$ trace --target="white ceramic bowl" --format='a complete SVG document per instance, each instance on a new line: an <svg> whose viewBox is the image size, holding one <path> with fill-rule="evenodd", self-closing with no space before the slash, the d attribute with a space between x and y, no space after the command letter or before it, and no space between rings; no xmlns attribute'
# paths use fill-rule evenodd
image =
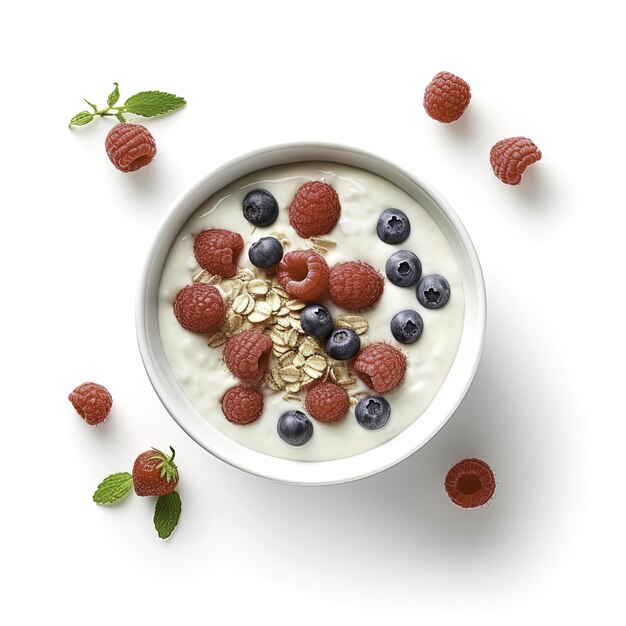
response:
<svg viewBox="0 0 626 626"><path fill-rule="evenodd" d="M290 144L271 147L247 154L228 163L207 176L178 199L164 220L151 247L141 282L137 311L137 331L140 350L146 370L154 388L165 407L184 431L206 450L230 464L253 474L287 483L314 485L338 483L359 479L386 469L414 453L441 429L462 400L474 376L482 351L486 319L486 294L480 265L471 241L460 220L445 200L429 185L379 157L354 148L329 144ZM375 448L351 457L328 461L297 461L270 456L243 446L220 432L201 416L184 394L173 375L165 355L160 337L157 314L158 289L162 271L169 250L177 234L194 211L210 196L237 179L260 169L303 161L321 161L334 162L367 170L386 179L410 195L429 213L450 243L460 267L465 293L464 323L459 348L451 369L435 398L423 414L398 435Z"/></svg>

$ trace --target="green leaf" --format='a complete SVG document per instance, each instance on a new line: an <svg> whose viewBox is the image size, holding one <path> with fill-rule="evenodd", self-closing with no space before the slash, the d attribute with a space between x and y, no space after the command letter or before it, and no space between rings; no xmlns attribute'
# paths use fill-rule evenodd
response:
<svg viewBox="0 0 626 626"><path fill-rule="evenodd" d="M94 116L90 113L86 111L81 111L72 118L69 124L69 128L73 125L79 126L87 124L92 121Z"/></svg>
<svg viewBox="0 0 626 626"><path fill-rule="evenodd" d="M165 114L178 109L185 105L186 101L182 98L168 93L157 91L148 91L138 93L128 98L125 102L123 106L124 111L147 117L158 115Z"/></svg>
<svg viewBox="0 0 626 626"><path fill-rule="evenodd" d="M120 95L119 92L118 83L114 83L114 89L111 93L107 98L107 103L109 107L111 107L116 104L119 99Z"/></svg>
<svg viewBox="0 0 626 626"><path fill-rule="evenodd" d="M125 123L126 121L126 120L122 113L118 111L115 115L116 117L121 123Z"/></svg>
<svg viewBox="0 0 626 626"><path fill-rule="evenodd" d="M112 503L124 497L129 492L133 485L132 475L127 472L122 472L110 475L101 482L93 495L93 500L98 504L107 504Z"/></svg>
<svg viewBox="0 0 626 626"><path fill-rule="evenodd" d="M179 495L175 490L172 493L158 498L155 508L154 520L154 524L160 538L165 539L169 537L177 525L179 520L182 508L181 500Z"/></svg>

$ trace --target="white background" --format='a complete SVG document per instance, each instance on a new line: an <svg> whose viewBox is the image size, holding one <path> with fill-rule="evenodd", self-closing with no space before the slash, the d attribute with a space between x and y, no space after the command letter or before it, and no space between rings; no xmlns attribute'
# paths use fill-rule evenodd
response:
<svg viewBox="0 0 626 626"><path fill-rule="evenodd" d="M1 230L3 399L2 412L2 609L14 625L59 618L66 624L132 622L239 624L402 623L527 624L580 617L613 624L621 620L624 543L624 406L624 120L623 33L613 3L551 3L252 2L170 3L15 2L2 10ZM134 304L140 269L156 227L176 197L213 168L242 153L269 144L300 140L341 142L376 152L431 182L448 199L468 228L483 264L488 293L489 316L484 358L466 400L442 432L413 457L377 477L337 487L303 488L275 484L245 474L218 461L185 436L159 403L143 370L135 340ZM114 81L119 81L123 99L138 90L161 89L185 96L189 106L169 117L146 121L159 146L156 162L135 174L123 175L110 165L103 148L110 118L70 132L66 122L84 107L82 96L103 105ZM141 450L171 445L177 449L184 509L180 524L169 542L159 541L152 526L153 500L132 497L117 507L97 507L90 498L101 477L128 469ZM466 512L452 505L442 489L446 469L466 455L486 459L497 473L498 487L491 505ZM427 118L421 103L424 87L436 72L446 69L469 81L473 100L464 118L451 126ZM517 134L533 138L545 158L527 172L520 188L505 186L490 173L489 149L497 140ZM114 411L105 425L91 429L73 412L66 395L83 380L102 381L114 394Z"/></svg>

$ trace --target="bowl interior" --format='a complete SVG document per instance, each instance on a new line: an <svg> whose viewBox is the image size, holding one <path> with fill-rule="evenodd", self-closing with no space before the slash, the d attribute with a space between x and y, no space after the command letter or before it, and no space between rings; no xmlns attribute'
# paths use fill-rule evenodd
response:
<svg viewBox="0 0 626 626"><path fill-rule="evenodd" d="M486 317L485 289L478 258L467 232L454 212L442 197L431 187L377 156L352 148L326 144L298 144L278 146L257 151L232 161L207 176L177 200L160 227L150 250L140 286L137 310L137 331L140 350L147 373L159 397L168 411L186 433L209 452L238 468L263 477L295 484L329 484L359 479L386 469L418 450L445 424L464 396L474 376L482 350ZM351 457L328 461L297 461L270 456L243 446L220 432L202 417L183 393L172 373L161 343L158 323L157 306L160 278L166 258L174 239L193 212L209 197L235 180L259 169L304 161L325 161L339 163L367 170L386 179L414 198L434 220L449 242L456 257L461 272L465 294L465 311L462 335L457 354L445 381L433 401L422 415L394 438L370 450Z"/></svg>

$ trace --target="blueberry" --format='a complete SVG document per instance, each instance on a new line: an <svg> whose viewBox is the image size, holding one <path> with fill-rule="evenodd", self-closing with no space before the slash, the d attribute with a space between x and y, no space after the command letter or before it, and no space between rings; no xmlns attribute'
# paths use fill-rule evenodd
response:
<svg viewBox="0 0 626 626"><path fill-rule="evenodd" d="M393 316L390 325L392 334L397 341L406 344L414 343L421 336L423 329L423 321L421 316L415 310L404 310Z"/></svg>
<svg viewBox="0 0 626 626"><path fill-rule="evenodd" d="M334 327L334 323L330 312L323 306L315 304L307 305L301 312L300 317L301 325L305 333L319 339L324 339L330 334Z"/></svg>
<svg viewBox="0 0 626 626"><path fill-rule="evenodd" d="M277 424L277 431L282 440L290 445L295 446L301 446L307 443L313 435L313 426L309 418L303 412L295 410L291 410L281 415Z"/></svg>
<svg viewBox="0 0 626 626"><path fill-rule="evenodd" d="M427 275L422 278L418 284L416 292L418 301L425 307L429 309L437 309L442 307L448 302L450 295L450 286L446 279L439 275Z"/></svg>
<svg viewBox="0 0 626 626"><path fill-rule="evenodd" d="M355 415L358 423L363 427L369 430L376 430L385 426L389 419L391 411L390 405L383 397L372 395L368 395L361 399L357 404L355 408Z"/></svg>
<svg viewBox="0 0 626 626"><path fill-rule="evenodd" d="M242 204L245 219L256 226L268 226L276 220L278 215L278 203L271 193L263 189L256 189L249 192L245 197Z"/></svg>
<svg viewBox="0 0 626 626"><path fill-rule="evenodd" d="M385 266L385 271L388 279L395 285L402 287L408 287L416 284L421 276L422 268L419 258L413 253L407 250L400 250L389 257Z"/></svg>
<svg viewBox="0 0 626 626"><path fill-rule="evenodd" d="M331 333L326 342L325 348L327 353L331 358L339 360L346 360L352 358L359 351L361 342L359 337L354 331L347 329L337 329Z"/></svg>
<svg viewBox="0 0 626 626"><path fill-rule="evenodd" d="M411 228L410 223L405 213L398 209L390 208L383 211L380 216L377 225L377 235L382 241L388 244L396 244L404 242L410 235Z"/></svg>
<svg viewBox="0 0 626 626"><path fill-rule="evenodd" d="M276 266L281 260L283 256L283 247L279 240L273 237L263 237L256 242L252 244L249 250L249 258L252 264L260 268L270 268Z"/></svg>

